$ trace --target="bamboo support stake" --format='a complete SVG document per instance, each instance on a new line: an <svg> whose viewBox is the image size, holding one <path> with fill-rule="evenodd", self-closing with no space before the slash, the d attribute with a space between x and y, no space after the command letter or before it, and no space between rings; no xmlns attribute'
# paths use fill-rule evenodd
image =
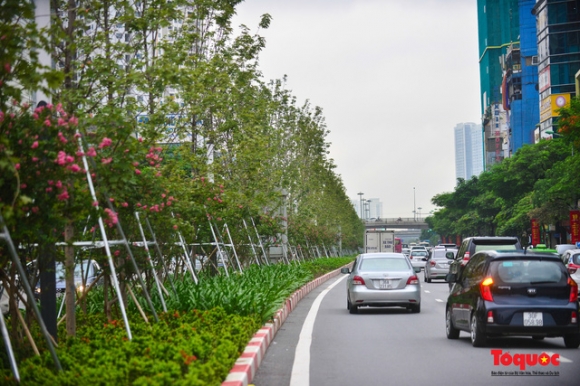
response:
<svg viewBox="0 0 580 386"><path fill-rule="evenodd" d="M136 298L130 286L128 284L126 287L131 297L135 303L141 315L146 323L149 324L149 323L148 319L139 303Z"/></svg>

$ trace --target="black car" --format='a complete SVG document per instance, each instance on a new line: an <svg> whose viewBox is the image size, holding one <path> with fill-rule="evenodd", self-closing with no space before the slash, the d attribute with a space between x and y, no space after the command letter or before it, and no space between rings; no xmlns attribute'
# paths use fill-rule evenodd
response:
<svg viewBox="0 0 580 386"><path fill-rule="evenodd" d="M542 339L546 337L563 337L566 348L578 348L580 344L580 329L578 319L579 306L578 301L578 285L571 277L557 254L520 251L485 251L474 254L459 275L450 273L447 278L453 285L448 297L446 307L446 333L448 339L458 339L460 331L470 332L473 347L485 346L487 337L510 336L529 336L535 339Z"/></svg>
<svg viewBox="0 0 580 386"><path fill-rule="evenodd" d="M464 239L461 244L456 255L449 258L453 259L449 266L449 273L459 274L461 270L469 260L471 256L480 251L489 250L511 250L513 251L522 249L519 239L515 237L477 236L479 237L469 237Z"/></svg>

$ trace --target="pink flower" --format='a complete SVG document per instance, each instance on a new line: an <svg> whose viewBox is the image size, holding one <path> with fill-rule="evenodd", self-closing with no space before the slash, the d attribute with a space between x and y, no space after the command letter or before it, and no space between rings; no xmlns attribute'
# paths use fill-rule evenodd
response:
<svg viewBox="0 0 580 386"><path fill-rule="evenodd" d="M137 207L141 207L141 203L138 202L136 205Z"/></svg>
<svg viewBox="0 0 580 386"><path fill-rule="evenodd" d="M133 166L136 167L140 164L137 162L133 162Z"/></svg>
<svg viewBox="0 0 580 386"><path fill-rule="evenodd" d="M71 125L77 125L78 123L78 118L74 116L72 116L71 118L70 116L69 123Z"/></svg>
<svg viewBox="0 0 580 386"><path fill-rule="evenodd" d="M112 144L112 140L106 137L105 136L99 146L100 149L110 146Z"/></svg>
<svg viewBox="0 0 580 386"><path fill-rule="evenodd" d="M48 187L45 189L47 193L52 192L53 188L52 190L52 187Z"/></svg>
<svg viewBox="0 0 580 386"><path fill-rule="evenodd" d="M58 200L65 201L69 199L70 197L67 191L65 190L59 195L57 197Z"/></svg>
<svg viewBox="0 0 580 386"><path fill-rule="evenodd" d="M49 180L47 181L48 185L53 185L54 183L54 181L53 180Z"/></svg>
<svg viewBox="0 0 580 386"><path fill-rule="evenodd" d="M31 146L32 149L34 149L38 147L39 145L38 141L35 141Z"/></svg>
<svg viewBox="0 0 580 386"><path fill-rule="evenodd" d="M112 157L108 157L110 158L102 158L101 160L102 164L107 164L111 163L112 159Z"/></svg>
<svg viewBox="0 0 580 386"><path fill-rule="evenodd" d="M61 181L60 180L56 182L55 186L59 189L63 188L61 187L63 186Z"/></svg>
<svg viewBox="0 0 580 386"><path fill-rule="evenodd" d="M81 157L85 155L86 154L81 151L77 151L76 154L77 157Z"/></svg>
<svg viewBox="0 0 580 386"><path fill-rule="evenodd" d="M164 194L163 192L161 195L162 198L165 198L166 196L165 192Z"/></svg>
<svg viewBox="0 0 580 386"><path fill-rule="evenodd" d="M66 164L66 153L63 151L59 151L58 153L56 162L61 166Z"/></svg>
<svg viewBox="0 0 580 386"><path fill-rule="evenodd" d="M35 206L36 207L31 208L31 211L36 214L39 212L39 208Z"/></svg>
<svg viewBox="0 0 580 386"><path fill-rule="evenodd" d="M96 152L95 148L94 147L90 147L86 154L87 156L91 157L95 157L97 155Z"/></svg>
<svg viewBox="0 0 580 386"><path fill-rule="evenodd" d="M43 123L45 126L49 127L51 126L51 122L50 119L46 119Z"/></svg>
<svg viewBox="0 0 580 386"><path fill-rule="evenodd" d="M178 226L177 225L173 225L173 229L176 230L178 229Z"/></svg>
<svg viewBox="0 0 580 386"><path fill-rule="evenodd" d="M74 162L74 157L69 155L68 154L65 158L66 163L70 163Z"/></svg>
<svg viewBox="0 0 580 386"><path fill-rule="evenodd" d="M31 161L32 159L32 162L38 162L39 159L36 157L32 157Z"/></svg>
<svg viewBox="0 0 580 386"><path fill-rule="evenodd" d="M70 166L70 168L72 172L76 172L75 173L80 171L81 169L78 165L74 164Z"/></svg>
<svg viewBox="0 0 580 386"><path fill-rule="evenodd" d="M95 232L95 227L91 227L90 232L93 233Z"/></svg>
<svg viewBox="0 0 580 386"><path fill-rule="evenodd" d="M120 254L120 250L117 250L114 252L114 256L119 256Z"/></svg>
<svg viewBox="0 0 580 386"><path fill-rule="evenodd" d="M58 138L60 142L65 143L69 142L68 141L60 131L58 134Z"/></svg>
<svg viewBox="0 0 580 386"><path fill-rule="evenodd" d="M93 203L92 201L92 206L97 207L99 205L98 201L94 201Z"/></svg>
<svg viewBox="0 0 580 386"><path fill-rule="evenodd" d="M21 189L26 189L27 187L28 186L24 183L23 182L20 186Z"/></svg>
<svg viewBox="0 0 580 386"><path fill-rule="evenodd" d="M128 207L130 205L126 202L123 202L121 205L124 207Z"/></svg>
<svg viewBox="0 0 580 386"><path fill-rule="evenodd" d="M143 138L141 136L138 140L139 142L143 142Z"/></svg>
<svg viewBox="0 0 580 386"><path fill-rule="evenodd" d="M140 173L142 172L138 169L135 169L135 173L138 175L142 174Z"/></svg>
<svg viewBox="0 0 580 386"><path fill-rule="evenodd" d="M77 139L81 137L81 134L77 132L77 133L74 134L74 138Z"/></svg>

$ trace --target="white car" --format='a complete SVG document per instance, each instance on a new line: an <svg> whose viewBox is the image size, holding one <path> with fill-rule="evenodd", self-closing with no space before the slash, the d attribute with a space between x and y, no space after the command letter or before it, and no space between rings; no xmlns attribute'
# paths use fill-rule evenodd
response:
<svg viewBox="0 0 580 386"><path fill-rule="evenodd" d="M412 249L409 258L414 268L419 268L424 269L429 255L426 249Z"/></svg>
<svg viewBox="0 0 580 386"><path fill-rule="evenodd" d="M563 262L566 266L569 272L571 277L576 283L580 283L580 249L572 249L565 251L561 257ZM580 287L579 290L580 293Z"/></svg>

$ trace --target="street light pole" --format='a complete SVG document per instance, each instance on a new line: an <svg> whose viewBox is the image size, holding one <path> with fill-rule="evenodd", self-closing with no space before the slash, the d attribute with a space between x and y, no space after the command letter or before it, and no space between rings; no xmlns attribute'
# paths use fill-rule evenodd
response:
<svg viewBox="0 0 580 386"><path fill-rule="evenodd" d="M359 192L358 195L359 195L360 211L360 216L362 220L364 218L363 213L363 204L362 197L364 193L363 192Z"/></svg>
<svg viewBox="0 0 580 386"><path fill-rule="evenodd" d="M414 221L416 221L416 208L415 191L415 187L413 187L414 204L414 210L413 208L414 217Z"/></svg>
<svg viewBox="0 0 580 386"><path fill-rule="evenodd" d="M421 217L421 210L422 208L420 207L416 208L418 209L418 218L420 221Z"/></svg>

